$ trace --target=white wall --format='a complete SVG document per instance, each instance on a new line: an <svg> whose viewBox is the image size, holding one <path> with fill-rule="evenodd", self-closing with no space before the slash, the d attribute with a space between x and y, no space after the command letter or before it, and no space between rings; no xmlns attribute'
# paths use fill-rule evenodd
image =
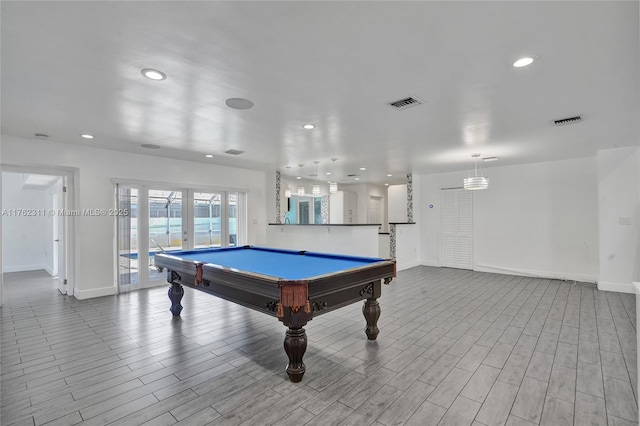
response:
<svg viewBox="0 0 640 426"><path fill-rule="evenodd" d="M387 188L388 212L388 223L397 222L407 222L407 187L406 183L401 185L392 185ZM416 210L415 199L414 202L414 222L416 219ZM414 198L416 193L415 188L414 189Z"/></svg>
<svg viewBox="0 0 640 426"><path fill-rule="evenodd" d="M525 274L596 282L599 268L597 170L595 157L506 167L494 167L485 170L485 175L490 178L489 190L476 191L473 198L474 256L474 269L482 271ZM422 264L439 266L440 230L440 188L461 187L465 172L421 176L420 205L413 204L421 223Z"/></svg>
<svg viewBox="0 0 640 426"><path fill-rule="evenodd" d="M383 229L385 229L387 220L386 220L388 212L387 208L387 194L386 187L378 185L368 184L350 184L346 185L340 185L340 190L355 192L357 196L357 223L363 224L370 223L374 223L369 218L369 204L371 196L380 197L382 198L383 211L381 212Z"/></svg>
<svg viewBox="0 0 640 426"><path fill-rule="evenodd" d="M420 241L419 224L396 224L396 254L397 270L399 271L420 265L421 264L420 251L421 242Z"/></svg>
<svg viewBox="0 0 640 426"><path fill-rule="evenodd" d="M47 222L52 222L51 218L41 214L30 216L17 216L10 213L15 209L31 209L38 211L47 207L47 191L43 189L23 189L24 177L22 173L3 173L2 188L3 209L7 210L7 214L2 216L3 237L2 242L3 247L2 270L6 272L12 272L38 270L51 268L51 254L47 244L52 240L52 234L47 232Z"/></svg>
<svg viewBox="0 0 640 426"><path fill-rule="evenodd" d="M266 173L262 172L171 159L139 154L130 154L75 145L2 135L2 164L70 168L76 170L76 207L80 209L108 209L114 207L114 189L113 178L155 182L174 183L178 185L234 188L248 191L248 243L259 245L266 242L266 191L269 187L269 196L273 197L273 180L268 181ZM111 294L115 294L114 251L114 217L74 217L76 227L75 244L76 249L74 295L80 299ZM8 255L5 247L3 256Z"/></svg>
<svg viewBox="0 0 640 426"><path fill-rule="evenodd" d="M598 285L600 289L633 293L632 281L640 281L640 149L634 147L603 150L598 152L597 162L598 170L600 261L600 277Z"/></svg>
<svg viewBox="0 0 640 426"><path fill-rule="evenodd" d="M296 250L300 250L368 257L378 257L379 253L378 246L378 228L374 226L343 226L337 225L333 226L328 225L269 225L267 231L268 247Z"/></svg>

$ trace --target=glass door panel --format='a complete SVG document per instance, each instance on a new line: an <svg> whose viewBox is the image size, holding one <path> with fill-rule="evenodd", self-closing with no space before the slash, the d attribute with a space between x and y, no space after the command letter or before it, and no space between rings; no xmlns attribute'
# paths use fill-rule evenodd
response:
<svg viewBox="0 0 640 426"><path fill-rule="evenodd" d="M149 246L148 261L149 281L166 280L165 273L158 272L154 265L154 256L156 252L168 251L181 249L183 239L182 206L182 191L177 191L150 189L148 192L148 236Z"/></svg>
<svg viewBox="0 0 640 426"><path fill-rule="evenodd" d="M234 192L235 193L228 193L228 219L229 227L228 231L229 239L229 246L233 247L238 244L238 204L238 200L239 194Z"/></svg>
<svg viewBox="0 0 640 426"><path fill-rule="evenodd" d="M182 249L182 191L149 190L149 232L150 248L154 251L168 251L172 249Z"/></svg>
<svg viewBox="0 0 640 426"><path fill-rule="evenodd" d="M215 247L222 247L222 233L221 226L223 193L211 192L194 192L194 248Z"/></svg>
<svg viewBox="0 0 640 426"><path fill-rule="evenodd" d="M120 210L127 210L129 214L117 216L118 238L118 282L119 292L126 292L131 290L139 284L138 245L138 230L137 225L138 213L137 209L138 201L138 189L118 185L117 190L117 208Z"/></svg>

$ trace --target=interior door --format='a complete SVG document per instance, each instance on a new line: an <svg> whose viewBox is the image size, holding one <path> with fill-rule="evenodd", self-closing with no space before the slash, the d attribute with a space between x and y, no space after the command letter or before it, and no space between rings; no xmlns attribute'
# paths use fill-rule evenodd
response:
<svg viewBox="0 0 640 426"><path fill-rule="evenodd" d="M57 214L52 217L53 223L53 235L54 239L53 250L53 257L54 271L57 278L57 287L61 294L69 294L67 275L66 249L66 241L65 234L67 216L62 214ZM65 208L66 204L65 199L66 177L61 177L56 184L53 199L53 211L58 212Z"/></svg>
<svg viewBox="0 0 640 426"><path fill-rule="evenodd" d="M441 266L448 267L473 270L472 217L472 192L461 189L442 189L441 245Z"/></svg>
<svg viewBox="0 0 640 426"><path fill-rule="evenodd" d="M370 196L369 205L369 223L377 223L382 224L382 197Z"/></svg>

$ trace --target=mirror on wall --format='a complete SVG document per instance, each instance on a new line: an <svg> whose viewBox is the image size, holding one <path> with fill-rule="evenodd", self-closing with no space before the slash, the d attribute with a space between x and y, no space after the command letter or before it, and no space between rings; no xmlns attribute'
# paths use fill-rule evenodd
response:
<svg viewBox="0 0 640 426"><path fill-rule="evenodd" d="M302 196L296 196L292 195L290 198L286 198L286 212L284 216L284 224L322 224L322 197Z"/></svg>

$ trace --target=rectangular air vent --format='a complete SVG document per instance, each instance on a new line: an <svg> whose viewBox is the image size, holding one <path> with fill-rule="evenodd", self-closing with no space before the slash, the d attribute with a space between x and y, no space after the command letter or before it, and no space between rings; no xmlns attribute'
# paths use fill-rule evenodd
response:
<svg viewBox="0 0 640 426"><path fill-rule="evenodd" d="M230 149L224 152L227 154L234 155L239 155L244 153L246 151L232 149Z"/></svg>
<svg viewBox="0 0 640 426"><path fill-rule="evenodd" d="M423 103L424 102L414 96L410 96L405 98L391 102L387 104L396 109L405 109L410 107L419 105Z"/></svg>
<svg viewBox="0 0 640 426"><path fill-rule="evenodd" d="M581 115L552 121L554 125L559 126L577 123L582 121L582 116Z"/></svg>

